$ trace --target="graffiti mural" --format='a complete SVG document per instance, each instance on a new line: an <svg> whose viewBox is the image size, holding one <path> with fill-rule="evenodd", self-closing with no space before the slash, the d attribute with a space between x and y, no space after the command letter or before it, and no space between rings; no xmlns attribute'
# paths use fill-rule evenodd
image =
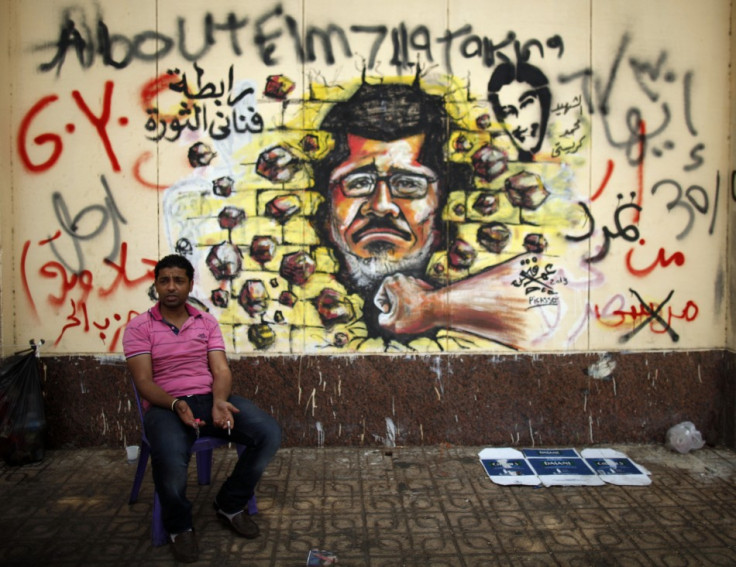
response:
<svg viewBox="0 0 736 567"><path fill-rule="evenodd" d="M195 266L194 301L217 317L233 353L291 354L532 352L715 347L725 342L727 275L725 270L727 207L733 185L728 166L728 67L715 56L728 47L728 4L715 3L689 21L673 9L671 26L683 31L677 41L652 36L648 27L664 16L653 11L624 26L611 6L593 15L588 2L577 0L563 9L538 3L546 18L530 20L524 10L503 6L504 23L493 18L501 4L447 1L384 10L323 7L321 3L284 2L183 9L171 2L134 2L126 9L107 2L57 6L41 25L31 25L44 2L12 3L18 69L34 71L13 90L12 214L3 212L3 223L13 225L12 267L3 260L3 284L17 290L12 334L45 334L59 352L119 352L119 335L126 322L153 300L151 269L157 258L173 251L187 256ZM692 20L715 29L704 38Z"/></svg>
<svg viewBox="0 0 736 567"><path fill-rule="evenodd" d="M494 123L486 110L479 111L453 77L434 84L419 73L415 77L377 79L366 74L346 85L310 86L311 98L302 113L274 133L274 142L245 145L237 162L243 170L219 171L215 164L221 152L216 144L193 143L188 154L199 156L194 168L212 168L206 180L196 174L167 190L164 199L170 247L193 258L206 274L199 279L200 295L225 325L233 325L233 337L240 348L286 352L364 350L386 352L487 348L491 342L517 349L530 347L561 315L560 289L567 285L567 277L548 247L562 233L586 222L559 160L534 165L516 157L499 140L502 123ZM286 77L271 77L265 88L281 94L290 82ZM201 289L206 280L212 289Z"/></svg>

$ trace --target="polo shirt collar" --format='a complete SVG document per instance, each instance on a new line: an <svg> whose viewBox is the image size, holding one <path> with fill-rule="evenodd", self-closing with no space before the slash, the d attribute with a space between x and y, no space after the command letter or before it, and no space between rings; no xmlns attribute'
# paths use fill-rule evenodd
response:
<svg viewBox="0 0 736 567"><path fill-rule="evenodd" d="M160 302L157 302L153 307L149 309L149 312L154 319L158 321L163 321L163 317L160 311ZM201 316L201 311L187 303L185 303L185 307L191 317L197 317Z"/></svg>

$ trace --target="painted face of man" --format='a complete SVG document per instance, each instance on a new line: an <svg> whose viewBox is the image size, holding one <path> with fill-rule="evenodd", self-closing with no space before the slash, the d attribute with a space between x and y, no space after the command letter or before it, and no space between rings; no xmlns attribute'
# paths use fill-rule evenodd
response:
<svg viewBox="0 0 736 567"><path fill-rule="evenodd" d="M349 156L332 171L329 186L330 214L330 234L335 245L343 252L350 271L359 286L378 282L391 273L424 267L437 239L435 222L440 199L437 173L418 161L424 138L423 133L398 140L388 141L374 140L348 134Z"/></svg>
<svg viewBox="0 0 736 567"><path fill-rule="evenodd" d="M544 132L542 132L542 107L538 92L530 83L514 81L498 90L498 98L503 116L496 117L503 123L506 130L512 135L514 142L520 149L533 154L537 152L542 144Z"/></svg>
<svg viewBox="0 0 736 567"><path fill-rule="evenodd" d="M184 269L176 267L170 268L162 268L159 273L154 283L155 289L162 306L171 309L175 309L186 303L187 299L193 288L193 281L189 279L188 275Z"/></svg>

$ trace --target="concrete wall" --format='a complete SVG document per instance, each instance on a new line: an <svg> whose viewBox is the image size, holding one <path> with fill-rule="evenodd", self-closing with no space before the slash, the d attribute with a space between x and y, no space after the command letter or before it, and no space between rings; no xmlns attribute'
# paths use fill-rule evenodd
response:
<svg viewBox="0 0 736 567"><path fill-rule="evenodd" d="M232 362L236 389L273 413L284 428L284 444L294 446L457 444L531 446L585 445L624 442L663 442L668 428L684 420L693 421L709 443L724 443L734 430L724 411L724 393L732 399L733 358L720 351L678 353L616 354L605 357L604 363L617 367L611 376L595 378L602 361L598 354L579 354L559 356L417 356L396 358L376 355L347 357L251 357ZM139 420L124 362L73 356L47 359L46 387L50 442L53 446L122 445L137 441Z"/></svg>
<svg viewBox="0 0 736 567"><path fill-rule="evenodd" d="M286 423L290 443L312 443L318 421L330 443L377 442L389 418L407 442L552 443L655 439L678 419L697 419L711 439L733 437L733 406L717 393L734 390L727 370L736 341L733 326L733 203L730 2L473 2L462 0L371 3L311 1L258 2L57 2L26 0L3 3L0 65L9 86L1 95L7 124L0 148L9 165L2 171L0 340L5 357L33 339L44 339L54 443L121 443L133 430L126 412L130 401L120 342L125 322L150 306L151 268L157 257L182 252L196 265L195 300L220 320L242 391L252 393ZM329 157L342 131L324 118L367 85L409 85L441 101L446 116L426 135L441 138L444 163L434 165L440 205L419 200L392 205L411 241L422 242L410 220L423 215L432 230L424 257L388 270L402 277L363 285L349 259L356 250L345 224L330 232L337 210L332 186L319 182L319 164ZM489 80L506 62L526 64L547 77L530 98L532 108L549 108L549 122L498 114L488 99ZM396 260L400 246L381 242L360 252L369 259ZM379 128L381 115L362 114L368 127ZM385 91L380 104L394 104L398 96ZM534 130L541 135L539 148L529 141ZM516 98L516 113L529 112Z"/></svg>

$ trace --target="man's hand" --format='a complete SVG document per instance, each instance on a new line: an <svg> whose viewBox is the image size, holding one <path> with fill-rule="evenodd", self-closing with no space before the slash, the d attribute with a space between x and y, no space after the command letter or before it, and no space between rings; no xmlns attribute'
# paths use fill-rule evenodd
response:
<svg viewBox="0 0 736 567"><path fill-rule="evenodd" d="M213 422L214 426L223 428L224 429L233 427L234 421L233 414L239 413L239 410L232 404L226 401L216 401L213 406L212 411Z"/></svg>
<svg viewBox="0 0 736 567"><path fill-rule="evenodd" d="M382 312L378 318L378 323L385 329L396 334L411 334L424 332L442 324L442 319L437 317L437 311L435 303L436 295L434 288L428 283L422 280L402 274L395 274L384 279L374 298L374 303Z"/></svg>
<svg viewBox="0 0 736 567"><path fill-rule="evenodd" d="M185 400L180 399L174 406L174 410L178 417L186 424L192 427L200 426L205 424L205 422L201 421L197 424L194 417L192 412Z"/></svg>

